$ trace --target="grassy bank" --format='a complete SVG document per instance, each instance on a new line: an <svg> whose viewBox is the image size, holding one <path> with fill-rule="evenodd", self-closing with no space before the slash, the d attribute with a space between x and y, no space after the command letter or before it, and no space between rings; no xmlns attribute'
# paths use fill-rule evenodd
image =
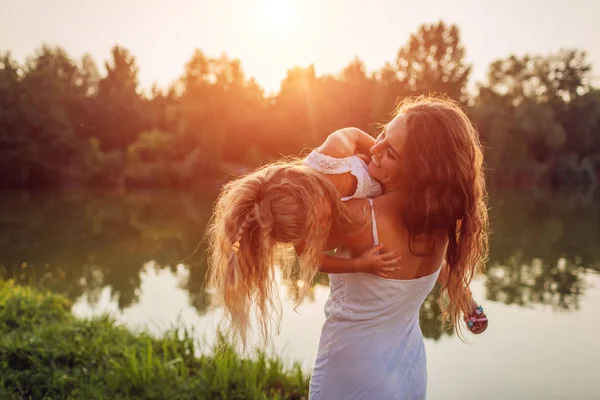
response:
<svg viewBox="0 0 600 400"><path fill-rule="evenodd" d="M58 295L16 285L12 282L0 281L0 399L215 399L299 399L307 397L308 378L303 375L298 365L289 368L279 359L260 354L251 360L241 358L228 346L222 343L209 350L209 355L198 356L198 346L190 331L172 330L159 339L143 333L133 333L106 317L89 320L76 319L71 313L69 301Z"/></svg>

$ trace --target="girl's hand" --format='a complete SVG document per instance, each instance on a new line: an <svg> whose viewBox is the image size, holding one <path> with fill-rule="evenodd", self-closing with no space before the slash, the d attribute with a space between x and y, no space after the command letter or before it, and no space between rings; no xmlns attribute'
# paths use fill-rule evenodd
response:
<svg viewBox="0 0 600 400"><path fill-rule="evenodd" d="M372 247L356 258L358 265L358 271L361 272L373 274L386 278L391 278L390 273L398 270L401 268L398 264L401 258L397 256L395 251L379 252L383 250L383 245L379 243L379 245Z"/></svg>

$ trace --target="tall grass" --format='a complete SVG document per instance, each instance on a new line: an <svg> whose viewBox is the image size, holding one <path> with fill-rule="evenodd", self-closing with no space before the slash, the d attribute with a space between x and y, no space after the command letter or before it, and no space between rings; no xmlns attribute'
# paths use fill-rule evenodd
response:
<svg viewBox="0 0 600 400"><path fill-rule="evenodd" d="M202 356L192 331L185 329L172 329L159 339L145 333L133 333L107 317L84 320L76 318L70 313L70 303L62 296L17 285L12 282L0 281L0 399L233 399L307 399L308 380L297 363L289 367L280 358L268 356L263 352L257 352L253 358L241 358L222 337Z"/></svg>

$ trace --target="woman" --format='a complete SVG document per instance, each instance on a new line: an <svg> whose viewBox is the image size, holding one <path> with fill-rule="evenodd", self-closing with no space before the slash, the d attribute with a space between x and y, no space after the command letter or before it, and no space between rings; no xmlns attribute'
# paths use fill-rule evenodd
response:
<svg viewBox="0 0 600 400"><path fill-rule="evenodd" d="M368 166L369 174L383 185L384 194L374 199L353 199L346 203L353 218L370 215L372 220L365 228L350 234L339 234L330 240L343 248L340 255L347 257L357 256L376 244L385 243L385 248L394 250L402 257L400 270L391 273L391 280L372 274L336 274L330 276L330 295L325 308L326 319L322 332L310 388L310 399L419 399L425 397L427 378L425 350L418 315L420 307L437 280L441 285L441 295L447 299L442 309L445 321L453 323L460 335L461 320L465 318L472 333L481 333L487 328L487 320L472 298L468 287L472 278L481 272L487 251L487 212L482 150L477 133L468 118L456 103L448 100L423 97L401 103L393 120L385 126L371 150L372 158Z"/></svg>
<svg viewBox="0 0 600 400"><path fill-rule="evenodd" d="M277 315L274 264L276 258L285 265L290 251L295 247L300 256L297 275L308 289L317 270L339 274L331 276L331 295L326 307L327 320L323 329L318 357L311 383L312 398L417 398L424 394L426 377L424 348L418 322L419 307L438 277L449 300L444 312L447 319L457 322L461 314L474 319L468 321L472 332L480 333L488 326L483 314L477 314L467 286L485 257L487 216L481 151L476 132L458 106L449 101L423 98L401 106L397 117L389 123L377 142L358 130L342 130L333 135L304 161L311 168L304 168L296 162L282 162L264 167L228 184L219 197L208 231L210 253L209 280L218 300L222 301L233 332L244 342L253 304L264 336L268 336L272 316ZM393 252L386 260L371 253L382 238L388 250L396 250L402 257L400 271L386 263L395 263ZM346 257L354 256L358 263L323 258L321 251L341 246ZM352 154L370 146L373 160L368 166ZM381 184L373 182L369 173L380 181L385 193L373 201L364 199L381 193ZM342 206L339 197L355 199ZM440 271L444 258L447 262L444 272ZM302 290L297 302L307 293Z"/></svg>

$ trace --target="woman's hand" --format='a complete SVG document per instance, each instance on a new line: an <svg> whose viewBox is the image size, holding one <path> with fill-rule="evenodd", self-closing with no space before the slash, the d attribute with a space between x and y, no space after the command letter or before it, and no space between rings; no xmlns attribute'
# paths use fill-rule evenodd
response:
<svg viewBox="0 0 600 400"><path fill-rule="evenodd" d="M398 270L401 268L398 264L401 258L397 256L395 251L379 252L383 250L383 245L380 244L369 249L355 259L357 263L357 268L359 272L374 274L386 278L391 278L390 273Z"/></svg>
<svg viewBox="0 0 600 400"><path fill-rule="evenodd" d="M465 321L467 324L467 328L474 334L481 334L487 329L488 325L488 320L486 315L483 311L483 308L477 304L473 299L472 302L472 311L469 316L465 317Z"/></svg>

